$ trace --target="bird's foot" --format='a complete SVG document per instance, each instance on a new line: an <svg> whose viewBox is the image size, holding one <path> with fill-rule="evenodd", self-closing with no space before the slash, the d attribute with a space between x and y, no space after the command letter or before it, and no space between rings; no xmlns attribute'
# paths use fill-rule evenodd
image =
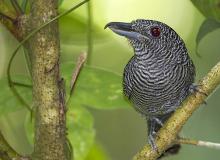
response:
<svg viewBox="0 0 220 160"><path fill-rule="evenodd" d="M207 93L206 93L198 88L202 85L192 84L189 89L191 93L197 92L204 95L204 96L208 96Z"/></svg>
<svg viewBox="0 0 220 160"><path fill-rule="evenodd" d="M193 93L197 92L205 96L208 96L205 92L200 90L199 88L201 85L192 84L189 89L190 92ZM208 103L206 101L202 101L204 102L202 103L206 105Z"/></svg>
<svg viewBox="0 0 220 160"><path fill-rule="evenodd" d="M157 146L155 140L156 131L153 136L153 134L149 134L148 137L148 142L153 150L155 151L159 151L158 150Z"/></svg>

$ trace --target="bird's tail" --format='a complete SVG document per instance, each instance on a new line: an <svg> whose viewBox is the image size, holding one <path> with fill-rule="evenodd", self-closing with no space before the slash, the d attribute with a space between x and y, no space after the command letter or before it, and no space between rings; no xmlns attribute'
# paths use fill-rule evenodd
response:
<svg viewBox="0 0 220 160"><path fill-rule="evenodd" d="M162 123L155 122L155 120L148 119L148 133L152 132L150 130L150 129L153 125L154 126L153 129L154 127L154 132L156 132L157 133L162 126L161 127L161 123L164 124L173 113L173 112L171 113L157 117L156 118ZM174 144L174 145L168 148L158 159L159 159L165 156L177 154L179 151L181 147L180 144Z"/></svg>

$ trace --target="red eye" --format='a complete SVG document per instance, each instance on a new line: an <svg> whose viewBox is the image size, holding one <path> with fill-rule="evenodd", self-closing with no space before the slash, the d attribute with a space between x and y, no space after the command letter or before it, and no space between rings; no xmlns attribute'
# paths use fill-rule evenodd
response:
<svg viewBox="0 0 220 160"><path fill-rule="evenodd" d="M151 27L151 35L155 37L159 37L161 32L160 30L161 29L157 27L153 27L152 29Z"/></svg>

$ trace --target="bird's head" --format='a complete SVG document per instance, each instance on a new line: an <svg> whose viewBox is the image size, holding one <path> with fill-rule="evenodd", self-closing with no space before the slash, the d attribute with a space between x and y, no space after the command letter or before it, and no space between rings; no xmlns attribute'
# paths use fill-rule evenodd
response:
<svg viewBox="0 0 220 160"><path fill-rule="evenodd" d="M177 46L184 45L184 43L177 33L170 27L167 25L161 22L153 20L149 20L139 19L137 20L130 22L132 23L115 22L111 22L106 25L105 28L109 28L114 32L119 35L124 36L127 38L133 47L135 52L135 54L141 54L146 53L146 51L154 49L155 50L162 48L163 49L170 49L173 47Z"/></svg>

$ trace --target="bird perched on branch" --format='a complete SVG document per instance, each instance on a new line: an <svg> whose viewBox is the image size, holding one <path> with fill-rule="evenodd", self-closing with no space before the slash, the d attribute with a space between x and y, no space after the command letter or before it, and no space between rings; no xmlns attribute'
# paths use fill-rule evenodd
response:
<svg viewBox="0 0 220 160"><path fill-rule="evenodd" d="M123 90L125 95L133 104L136 110L146 117L148 124L148 140L153 149L156 149L155 138L157 131L162 127L164 123L178 107L181 103L196 87L193 83L195 75L195 68L192 61L189 56L184 42L178 34L169 26L159 21L139 19L130 23L114 22L108 23L104 28L109 28L114 32L119 35L126 37L129 41L134 51L134 55L130 60L124 69L123 84Z"/></svg>

